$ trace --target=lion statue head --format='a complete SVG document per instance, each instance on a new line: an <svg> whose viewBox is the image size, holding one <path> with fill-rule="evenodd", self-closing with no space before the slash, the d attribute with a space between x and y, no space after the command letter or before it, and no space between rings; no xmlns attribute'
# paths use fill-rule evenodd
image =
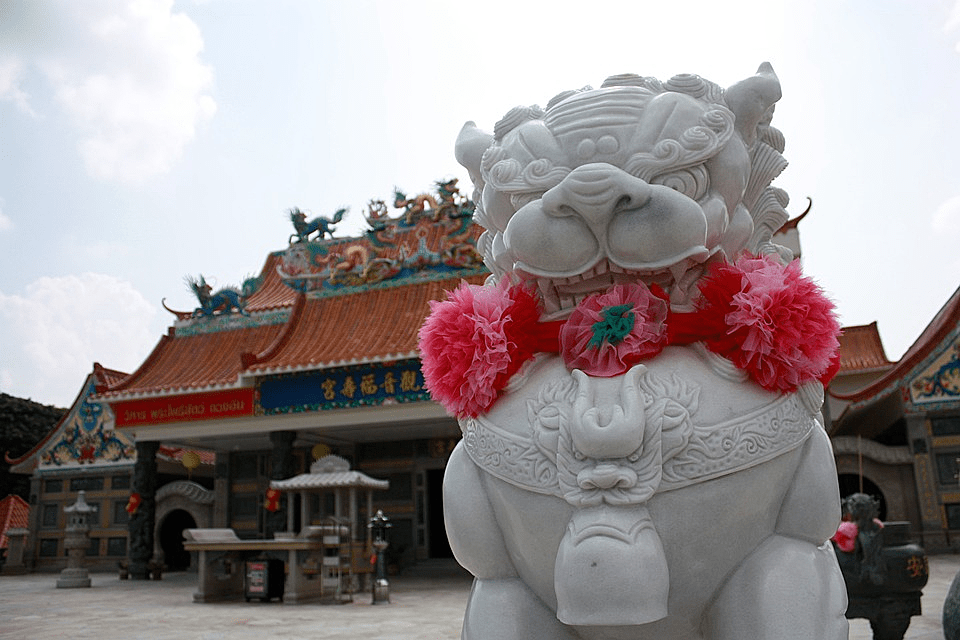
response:
<svg viewBox="0 0 960 640"><path fill-rule="evenodd" d="M785 168L783 135L769 124L781 92L779 81L769 63L762 64L756 74L725 89L696 75L678 75L665 82L629 73L608 77L599 89L587 88L559 93L543 107L514 107L495 125L493 135L480 131L472 121L465 124L457 141L456 159L468 169L476 190L477 221L486 229L479 246L495 279L511 272L537 287L548 315L563 318L584 296L624 281L658 285L669 294L673 308L689 306L693 285L714 258L731 259L744 249L755 254L777 253L789 261L789 250L770 244L773 233L786 221L787 194L769 184Z"/></svg>

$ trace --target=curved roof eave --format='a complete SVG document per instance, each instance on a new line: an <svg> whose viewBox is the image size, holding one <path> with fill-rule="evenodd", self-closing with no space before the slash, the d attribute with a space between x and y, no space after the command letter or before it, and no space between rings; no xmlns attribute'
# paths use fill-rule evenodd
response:
<svg viewBox="0 0 960 640"><path fill-rule="evenodd" d="M902 381L909 377L916 367L922 364L923 360L960 324L960 286L954 293L898 362L884 375L862 389L846 394L829 392L830 396L838 400L850 402L850 406L846 408L841 417L849 411L870 401L875 398L883 398L896 391L902 386Z"/></svg>
<svg viewBox="0 0 960 640"><path fill-rule="evenodd" d="M104 368L98 363L94 363L93 372L85 377L83 384L73 402L64 414L38 443L27 452L16 458L11 458L8 451L3 453L5 462L13 467L24 463L37 454L53 437L70 417L74 414L77 407L83 400L92 381L96 390L107 376L122 376L127 375L118 371Z"/></svg>

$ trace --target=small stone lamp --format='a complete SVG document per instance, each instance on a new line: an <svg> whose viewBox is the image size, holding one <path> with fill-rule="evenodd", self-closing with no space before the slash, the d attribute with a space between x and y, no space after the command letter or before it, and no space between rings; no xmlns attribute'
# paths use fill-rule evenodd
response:
<svg viewBox="0 0 960 640"><path fill-rule="evenodd" d="M385 538L386 530L393 526L382 510L378 510L375 516L371 518L367 526L373 530L374 535L373 546L376 553L376 570L372 593L372 604L383 602L389 603L389 583L386 577L385 564L383 552L389 545Z"/></svg>
<svg viewBox="0 0 960 640"><path fill-rule="evenodd" d="M67 567L62 570L56 586L62 588L91 587L91 582L87 569L83 565L87 549L89 548L89 525L88 518L96 511L96 507L86 504L85 493L82 489L78 494L76 503L64 508L68 521L64 544L67 555Z"/></svg>

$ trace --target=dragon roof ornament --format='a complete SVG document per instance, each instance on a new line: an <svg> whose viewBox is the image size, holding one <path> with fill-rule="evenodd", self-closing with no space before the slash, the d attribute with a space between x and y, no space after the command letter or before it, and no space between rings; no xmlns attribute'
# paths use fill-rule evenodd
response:
<svg viewBox="0 0 960 640"><path fill-rule="evenodd" d="M482 259L476 249L477 232L473 226L474 203L460 194L456 179L435 182L436 195L427 193L410 196L395 187L393 207L400 212L391 216L386 201L374 199L369 202L364 217L370 227L363 236L355 238L327 238L323 232L315 239L292 242L277 267L277 273L285 284L296 290L321 296L338 294L371 287L399 285L407 282L470 275L484 271Z"/></svg>

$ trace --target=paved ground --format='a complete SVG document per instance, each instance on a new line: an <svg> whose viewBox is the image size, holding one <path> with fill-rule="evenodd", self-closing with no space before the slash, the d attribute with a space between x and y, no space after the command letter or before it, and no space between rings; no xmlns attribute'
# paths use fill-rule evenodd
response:
<svg viewBox="0 0 960 640"><path fill-rule="evenodd" d="M341 605L285 605L281 603L240 602L216 604L198 604L191 602L197 574L179 573L165 575L162 581L137 582L117 580L116 574L93 574L90 589L56 589L56 574L35 574L24 576L0 576L0 639L82 639L206 640L233 639L386 640L455 640L459 638L461 622L471 582L463 578L392 578L391 603L372 605L369 594L357 594L353 603ZM960 570L960 555L931 557L931 579L922 597L923 616L913 618L905 640L943 640L941 620L942 603L955 574ZM850 640L865 640L872 637L867 621L855 620L851 622Z"/></svg>

